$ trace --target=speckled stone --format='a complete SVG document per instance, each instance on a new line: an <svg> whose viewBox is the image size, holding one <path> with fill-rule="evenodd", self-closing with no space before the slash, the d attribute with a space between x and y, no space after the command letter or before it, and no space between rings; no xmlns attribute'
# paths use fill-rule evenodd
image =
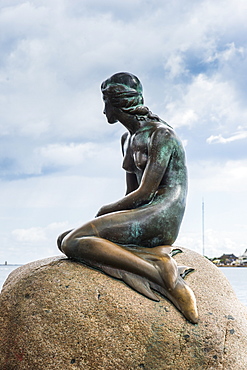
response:
<svg viewBox="0 0 247 370"><path fill-rule="evenodd" d="M11 273L4 286L0 298L0 370L47 370L51 369L118 370L156 370L170 369L197 370L210 369L239 370L247 368L247 308L239 302L226 278L212 263L194 252L182 248L185 252L175 257L178 263L196 267L196 272L187 277L187 282L194 291L197 299L200 320L197 325L190 324L173 305L163 298L158 302L154 302L140 295L121 282L80 264L58 257L37 261L19 268Z"/></svg>

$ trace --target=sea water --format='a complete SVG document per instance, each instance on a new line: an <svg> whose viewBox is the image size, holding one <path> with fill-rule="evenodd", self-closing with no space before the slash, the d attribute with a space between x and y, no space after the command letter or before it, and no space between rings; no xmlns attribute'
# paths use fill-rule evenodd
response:
<svg viewBox="0 0 247 370"><path fill-rule="evenodd" d="M238 298L243 304L247 306L247 267L223 267L219 269L224 273L224 274L227 278L231 284ZM15 269L19 267L19 265L0 265L0 291L1 289L3 284L9 274Z"/></svg>
<svg viewBox="0 0 247 370"><path fill-rule="evenodd" d="M247 267L221 267L220 269L227 278L229 281L239 300L247 306Z"/></svg>
<svg viewBox="0 0 247 370"><path fill-rule="evenodd" d="M11 272L17 268L21 266L19 265L0 265L0 290L1 292L2 286L3 284L6 279Z"/></svg>

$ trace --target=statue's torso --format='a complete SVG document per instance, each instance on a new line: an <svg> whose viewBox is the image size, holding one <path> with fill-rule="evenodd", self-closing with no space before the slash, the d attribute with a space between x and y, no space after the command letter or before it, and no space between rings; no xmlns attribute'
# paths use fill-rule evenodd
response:
<svg viewBox="0 0 247 370"><path fill-rule="evenodd" d="M128 134L123 145L123 153L124 157L122 166L125 171L136 175L138 183L140 184L142 177L149 159L150 141L154 131L161 128L164 136L164 148L168 143L168 141L173 141L169 143L172 148L172 150L166 170L159 186L172 186L176 184L184 185L187 189L187 172L185 162L185 154L181 143L175 134L173 130L159 125L152 126L143 130L138 131L133 135ZM151 172L149 176L152 176Z"/></svg>

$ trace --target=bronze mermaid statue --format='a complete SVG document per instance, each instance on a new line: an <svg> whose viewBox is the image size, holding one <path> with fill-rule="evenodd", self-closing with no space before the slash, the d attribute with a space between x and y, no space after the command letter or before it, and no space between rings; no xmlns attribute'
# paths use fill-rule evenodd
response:
<svg viewBox="0 0 247 370"><path fill-rule="evenodd" d="M137 77L129 73L117 73L102 83L101 88L105 106L104 110L108 123L113 124L119 121L128 131L121 138L123 158L123 168L126 172L126 195L121 199L113 203L101 207L95 219L73 230L67 231L58 237L58 247L69 258L83 263L104 272L109 275L122 280L138 292L155 301L160 301L156 291L167 298L180 310L187 320L193 323L199 322L195 297L193 292L184 280L185 276L194 269L183 266L177 266L173 256L182 251L172 246L177 237L185 209L187 190L187 173L184 150L181 142L171 127L164 121L150 111L144 104L141 83Z"/></svg>

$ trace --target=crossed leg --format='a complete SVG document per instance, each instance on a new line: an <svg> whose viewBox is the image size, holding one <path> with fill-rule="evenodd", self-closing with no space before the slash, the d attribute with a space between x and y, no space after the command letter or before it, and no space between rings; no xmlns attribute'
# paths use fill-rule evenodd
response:
<svg viewBox="0 0 247 370"><path fill-rule="evenodd" d="M169 245L150 248L136 246L136 239L130 226L130 221L128 215L128 211L124 211L99 217L77 229L63 233L58 239L58 245L60 250L69 257L105 272L110 275L121 279L133 288L144 295L158 302L159 298L152 292L151 287L170 299L181 312L192 322L197 323L198 317L194 295L190 288L186 285L180 275L180 270L172 256L173 248ZM145 222L143 225L143 240L147 242L147 235L145 235ZM129 211L135 220L133 210ZM139 233L138 240L139 246L141 238Z"/></svg>

